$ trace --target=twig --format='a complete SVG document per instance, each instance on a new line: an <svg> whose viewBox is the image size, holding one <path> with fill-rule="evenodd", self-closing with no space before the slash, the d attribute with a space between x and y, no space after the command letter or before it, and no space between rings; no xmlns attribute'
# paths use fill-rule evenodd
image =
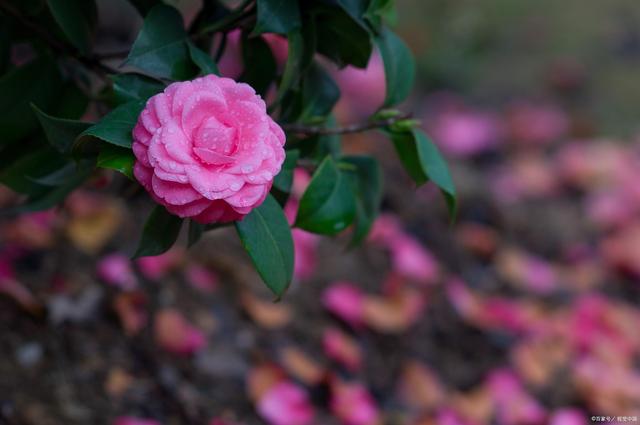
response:
<svg viewBox="0 0 640 425"><path fill-rule="evenodd" d="M411 118L411 114L405 113L384 119L352 124L346 126L340 127L308 126L303 124L283 124L282 127L285 131L305 135L334 135L358 133L389 126L397 122Z"/></svg>

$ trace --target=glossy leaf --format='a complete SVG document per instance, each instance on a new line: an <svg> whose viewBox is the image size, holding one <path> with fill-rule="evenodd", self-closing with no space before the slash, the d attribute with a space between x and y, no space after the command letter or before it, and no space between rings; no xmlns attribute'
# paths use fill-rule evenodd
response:
<svg viewBox="0 0 640 425"><path fill-rule="evenodd" d="M62 88L59 101L55 102L55 107L52 108L52 114L59 118L74 119L78 119L83 115L87 108L89 101L88 97L74 84L68 81Z"/></svg>
<svg viewBox="0 0 640 425"><path fill-rule="evenodd" d="M61 118L53 117L43 112L37 106L32 105L34 112L35 112L49 142L52 146L62 154L66 154L70 153L77 137L93 124L85 122Z"/></svg>
<svg viewBox="0 0 640 425"><path fill-rule="evenodd" d="M42 193L44 189L37 180L65 166L65 159L55 150L50 146L43 143L44 147L37 149L30 149L15 158L7 158L7 154L3 151L3 160L7 161L7 166L3 168L0 174L0 182L17 192L25 194L34 195Z"/></svg>
<svg viewBox="0 0 640 425"><path fill-rule="evenodd" d="M248 38L244 33L242 43L243 63L253 65L245 68L239 80L247 83L253 87L257 93L264 95L275 78L277 69L275 60L271 49L262 37L254 37Z"/></svg>
<svg viewBox="0 0 640 425"><path fill-rule="evenodd" d="M275 199L269 194L262 205L255 209L242 220L234 223L243 246L249 255L256 269L269 289L278 297L282 296L292 280L294 261L294 253L293 242L289 225L282 209Z"/></svg>
<svg viewBox="0 0 640 425"><path fill-rule="evenodd" d="M383 107L387 107L395 105L406 99L412 89L415 75L415 63L412 53L406 45L398 36L388 29L383 29L376 39L376 43L384 64L386 87L386 95Z"/></svg>
<svg viewBox="0 0 640 425"><path fill-rule="evenodd" d="M317 43L317 51L330 59L339 66L351 65L362 68L366 68L370 56L372 52L372 45L369 34L366 28L342 9L337 7L319 7L316 13Z"/></svg>
<svg viewBox="0 0 640 425"><path fill-rule="evenodd" d="M356 197L356 214L351 245L359 244L368 234L378 214L382 198L382 173L379 164L375 158L367 156L348 156L341 158L341 163L352 165L353 169L346 172L351 177Z"/></svg>
<svg viewBox="0 0 640 425"><path fill-rule="evenodd" d="M12 143L28 135L38 128L37 119L31 108L31 103L45 111L49 111L62 87L62 80L57 67L54 62L47 58L42 58L12 70L0 78L0 127L2 131L1 145Z"/></svg>
<svg viewBox="0 0 640 425"><path fill-rule="evenodd" d="M355 216L355 204L353 191L347 177L338 168L335 161L328 155L314 173L311 181L301 199L295 226L314 233L333 235L339 233L352 223Z"/></svg>
<svg viewBox="0 0 640 425"><path fill-rule="evenodd" d="M273 33L286 34L295 29L299 28L301 25L300 13L297 0L257 0L257 21L253 32L254 34L269 33Z"/></svg>
<svg viewBox="0 0 640 425"><path fill-rule="evenodd" d="M97 8L94 0L47 0L48 6L56 22L66 37L68 41L84 54L88 54L91 49L91 41L93 29L97 18Z"/></svg>
<svg viewBox="0 0 640 425"><path fill-rule="evenodd" d="M282 77L277 90L275 103L279 103L291 88L300 76L304 63L304 39L301 32L297 30L290 32L287 37L288 43L288 55Z"/></svg>
<svg viewBox="0 0 640 425"><path fill-rule="evenodd" d="M121 173L133 181L133 167L135 160L135 158L131 149L121 147L107 143L103 143L100 149L100 152L97 161L97 166L103 168L112 169Z"/></svg>
<svg viewBox="0 0 640 425"><path fill-rule="evenodd" d="M152 96L164 90L165 86L162 82L153 78L139 74L131 73L124 73L113 76L113 87L118 103L125 103L131 101L146 100Z"/></svg>
<svg viewBox="0 0 640 425"><path fill-rule="evenodd" d="M331 76L323 69L319 66L315 65L310 67L303 82L303 108L301 113L300 120L305 122L316 119L325 117L330 113L340 97L340 91L337 85Z"/></svg>
<svg viewBox="0 0 640 425"><path fill-rule="evenodd" d="M173 246L179 235L183 220L181 218L171 214L162 206L157 205L152 212L145 223L141 239L133 258L159 255L167 251Z"/></svg>
<svg viewBox="0 0 640 425"><path fill-rule="evenodd" d="M139 13L142 17L146 16L149 11L157 4L162 0L129 0L132 5L137 9Z"/></svg>
<svg viewBox="0 0 640 425"><path fill-rule="evenodd" d="M190 56L193 61L198 67L203 75L214 74L219 76L219 71L217 66L212 57L199 48L194 44L192 42L188 42L188 45Z"/></svg>
<svg viewBox="0 0 640 425"><path fill-rule="evenodd" d="M131 49L126 61L127 64L141 69L154 76L164 78L179 80L191 78L195 72L187 44L187 36L180 13L172 7L160 4L152 8L145 19L141 30Z"/></svg>
<svg viewBox="0 0 640 425"><path fill-rule="evenodd" d="M395 5L395 0L371 0L364 17L377 29L380 30L382 26L385 22L393 26L397 21L397 15Z"/></svg>
<svg viewBox="0 0 640 425"><path fill-rule="evenodd" d="M80 143L89 136L95 137L109 143L123 147L130 148L132 144L132 131L137 121L138 117L144 106L144 102L140 101L134 101L120 106L112 111L104 117L96 124L90 127L79 136L78 142Z"/></svg>
<svg viewBox="0 0 640 425"><path fill-rule="evenodd" d="M51 208L60 203L74 190L85 182L93 172L94 166L93 161L79 161L75 166L74 172L67 175L66 179L60 184L50 188L37 195L30 197L25 204L23 204L16 208L16 212L40 211Z"/></svg>
<svg viewBox="0 0 640 425"><path fill-rule="evenodd" d="M392 132L391 137L398 155L402 162L405 169L417 185L421 185L430 180L434 182L441 190L445 196L451 216L454 216L456 211L456 190L445 160L434 143L430 141L426 135L419 129L413 129L413 131L401 132Z"/></svg>
<svg viewBox="0 0 640 425"><path fill-rule="evenodd" d="M367 10L368 4L371 0L337 0L337 2L340 6L346 12L355 20L364 25L363 17Z"/></svg>
<svg viewBox="0 0 640 425"><path fill-rule="evenodd" d="M456 191L454 183L445 160L437 147L426 135L422 130L415 128L413 132L417 147L418 155L423 169L427 177L439 187L445 196L448 206L450 215L454 217L457 209Z"/></svg>

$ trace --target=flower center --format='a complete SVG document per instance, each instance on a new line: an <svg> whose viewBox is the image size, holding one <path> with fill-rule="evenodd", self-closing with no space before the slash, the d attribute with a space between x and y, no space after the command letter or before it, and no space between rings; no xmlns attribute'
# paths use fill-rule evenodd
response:
<svg viewBox="0 0 640 425"><path fill-rule="evenodd" d="M215 117L210 117L205 120L196 132L194 140L194 152L204 163L220 165L229 163L233 161L232 155L234 154L237 148L237 130L220 122Z"/></svg>

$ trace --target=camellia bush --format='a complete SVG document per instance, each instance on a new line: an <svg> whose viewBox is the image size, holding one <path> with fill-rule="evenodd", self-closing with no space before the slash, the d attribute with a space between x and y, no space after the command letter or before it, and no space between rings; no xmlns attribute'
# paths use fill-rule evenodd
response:
<svg viewBox="0 0 640 425"><path fill-rule="evenodd" d="M445 195L451 215L455 214L455 189L446 164L435 146L408 112L394 109L409 96L414 80L414 62L408 46L388 27L395 19L393 0L246 0L241 2L205 1L187 28L178 9L156 0L130 0L144 20L138 36L116 66L112 54L97 54L94 41L98 10L93 0L1 0L0 5L0 182L24 195L24 202L5 213L12 214L52 208L78 187L95 178L100 169L114 169L132 181L124 189L143 188L156 205L144 225L135 257L159 255L175 244L182 227L187 227L189 245L197 241L205 231L232 224L265 284L280 298L291 281L294 262L291 228L282 208L291 190L294 169L301 166L312 172L311 181L301 198L293 226L309 232L331 236L350 229L352 245L364 240L376 216L381 202L382 176L375 157L342 154L342 134L379 130L388 137L407 172L418 186L432 181ZM386 92L383 104L366 120L338 126L331 112L342 95L329 70L331 66L366 68L374 54L380 56L384 68ZM234 79L219 76L218 63L233 42L240 45L242 69ZM81 120L89 108L102 117L94 123Z"/></svg>

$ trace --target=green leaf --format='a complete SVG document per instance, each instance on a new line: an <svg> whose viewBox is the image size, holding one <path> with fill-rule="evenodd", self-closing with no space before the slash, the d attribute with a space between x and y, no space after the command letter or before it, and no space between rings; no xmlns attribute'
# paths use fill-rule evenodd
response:
<svg viewBox="0 0 640 425"><path fill-rule="evenodd" d="M43 112L36 105L31 105L37 116L40 123L50 144L61 153L66 154L70 153L76 139L83 131L92 126L92 124L80 121L53 117Z"/></svg>
<svg viewBox="0 0 640 425"><path fill-rule="evenodd" d="M192 42L188 42L188 45L190 56L193 61L198 67L203 75L214 74L219 76L219 71L217 66L212 57L199 48L194 44Z"/></svg>
<svg viewBox="0 0 640 425"><path fill-rule="evenodd" d="M138 11L141 16L145 17L150 10L158 3L161 1L159 0L129 0Z"/></svg>
<svg viewBox="0 0 640 425"><path fill-rule="evenodd" d="M195 72L187 43L187 36L180 13L174 8L160 3L152 9L146 17L141 30L131 49L125 63L143 70L156 77L178 80L190 79Z"/></svg>
<svg viewBox="0 0 640 425"><path fill-rule="evenodd" d="M294 250L290 227L282 209L275 199L269 194L262 205L252 211L242 220L235 223L236 229L244 248L249 255L256 269L269 289L279 298L284 294L292 279L294 262Z"/></svg>
<svg viewBox="0 0 640 425"><path fill-rule="evenodd" d="M385 22L390 25L395 25L397 21L397 15L395 5L395 0L371 0L364 17L378 30L380 30Z"/></svg>
<svg viewBox="0 0 640 425"><path fill-rule="evenodd" d="M118 103L125 103L131 101L141 100L145 101L154 95L164 90L165 84L158 80L140 74L130 73L124 73L113 76L113 87Z"/></svg>
<svg viewBox="0 0 640 425"><path fill-rule="evenodd" d="M148 256L154 256L159 255L167 251L173 246L179 235L183 220L181 218L171 214L162 205L157 205L154 209L145 223L142 235L133 259Z"/></svg>
<svg viewBox="0 0 640 425"><path fill-rule="evenodd" d="M410 132L391 132L390 136L394 145L396 152L402 163L405 170L416 184L419 186L425 183L428 179L422 167L418 154L417 147L413 134Z"/></svg>
<svg viewBox="0 0 640 425"><path fill-rule="evenodd" d="M328 155L315 172L309 185L305 191L301 199L295 226L314 233L333 235L342 231L353 222L355 215L355 206L354 195L347 177L340 171L332 158Z"/></svg>
<svg viewBox="0 0 640 425"><path fill-rule="evenodd" d="M55 107L51 112L55 112L56 117L69 119L77 119L83 115L86 110L89 101L88 97L73 83L69 82L62 87L62 91Z"/></svg>
<svg viewBox="0 0 640 425"><path fill-rule="evenodd" d="M74 190L86 181L92 173L94 169L93 161L80 161L77 165L73 173L69 173L64 181L60 184L29 198L25 204L21 205L14 210L17 212L39 211L48 209L60 203ZM57 169L54 173L58 171Z"/></svg>
<svg viewBox="0 0 640 425"><path fill-rule="evenodd" d="M65 161L58 152L48 145L42 144L45 146L35 150L29 149L20 153L21 155L16 158L12 158L7 167L4 167L0 175L0 182L17 192L32 195L40 194L45 189L37 180L65 166ZM6 159L7 154L3 151L3 159Z"/></svg>
<svg viewBox="0 0 640 425"><path fill-rule="evenodd" d="M337 2L340 6L344 10L355 20L364 25L363 16L364 16L368 6L369 0L337 0Z"/></svg>
<svg viewBox="0 0 640 425"><path fill-rule="evenodd" d="M434 182L441 190L445 196L451 217L455 216L457 208L457 198L455 186L446 162L436 145L430 140L422 130L416 128L412 132L416 141L419 159L426 177Z"/></svg>
<svg viewBox="0 0 640 425"><path fill-rule="evenodd" d="M115 145L127 148L131 148L132 142L132 131L143 108L145 103L142 101L133 101L120 106L110 112L97 123L80 134L77 143L82 143L89 136L95 137L102 140Z"/></svg>
<svg viewBox="0 0 640 425"><path fill-rule="evenodd" d="M300 155L300 151L296 149L286 151L286 156L281 170L275 177L273 183L273 187L285 193L289 193L293 182L294 172L298 159Z"/></svg>
<svg viewBox="0 0 640 425"><path fill-rule="evenodd" d="M31 134L38 127L38 122L32 110L30 105L34 104L44 111L49 111L60 91L62 86L62 80L56 64L47 58L41 58L23 66L12 70L0 78L0 129L2 129L2 135L0 139L0 145L10 144Z"/></svg>
<svg viewBox="0 0 640 425"><path fill-rule="evenodd" d="M303 66L304 54L304 40L301 31L296 30L290 32L287 37L288 43L288 56L283 73L276 95L275 104L280 103L291 87L295 84L296 80L300 77Z"/></svg>
<svg viewBox="0 0 640 425"><path fill-rule="evenodd" d="M415 62L412 53L406 45L398 36L388 29L384 28L376 39L376 43L380 52L384 64L386 87L386 95L383 107L387 107L395 105L403 101L410 93L413 85L415 74Z"/></svg>
<svg viewBox="0 0 640 425"><path fill-rule="evenodd" d="M273 33L286 34L295 29L301 27L300 12L297 0L257 0L257 22L252 34Z"/></svg>
<svg viewBox="0 0 640 425"><path fill-rule="evenodd" d="M380 167L376 159L368 156L345 156L340 161L354 166L354 170L346 174L351 175L356 197L356 214L351 245L359 244L368 234L378 214L382 198L382 175Z"/></svg>
<svg viewBox="0 0 640 425"><path fill-rule="evenodd" d="M372 52L372 45L368 31L358 21L353 19L347 12L340 8L323 6L316 9L317 51L330 59L340 67L350 64L360 68L365 68Z"/></svg>
<svg viewBox="0 0 640 425"><path fill-rule="evenodd" d="M72 44L85 55L90 52L92 34L97 18L97 11L95 2L92 0L47 0L49 9L58 25L62 30L68 41Z"/></svg>
<svg viewBox="0 0 640 425"><path fill-rule="evenodd" d="M101 146L99 155L97 161L97 166L103 168L115 170L123 174L130 179L133 180L133 167L135 160L135 158L131 149L121 147L108 143L103 143Z"/></svg>
<svg viewBox="0 0 640 425"><path fill-rule="evenodd" d="M244 70L239 80L247 83L253 87L257 93L264 96L267 90L275 78L277 70L277 66L271 49L262 37L253 37L247 38L247 34L243 34L242 41L243 64L250 64L250 66L245 66Z"/></svg>
<svg viewBox="0 0 640 425"><path fill-rule="evenodd" d="M306 122L320 118L324 118L330 113L340 97L340 91L338 86L328 73L319 66L313 64L309 69L303 82L303 108L300 118L303 122Z"/></svg>
<svg viewBox="0 0 640 425"><path fill-rule="evenodd" d="M190 247L199 241L203 234L206 226L193 220L190 220L188 230L188 247Z"/></svg>
<svg viewBox="0 0 640 425"><path fill-rule="evenodd" d="M397 153L401 160L405 169L417 185L421 185L430 180L434 182L441 190L445 197L449 210L450 216L454 217L457 207L456 192L455 187L446 163L437 147L421 130L416 128L409 132L390 132Z"/></svg>

